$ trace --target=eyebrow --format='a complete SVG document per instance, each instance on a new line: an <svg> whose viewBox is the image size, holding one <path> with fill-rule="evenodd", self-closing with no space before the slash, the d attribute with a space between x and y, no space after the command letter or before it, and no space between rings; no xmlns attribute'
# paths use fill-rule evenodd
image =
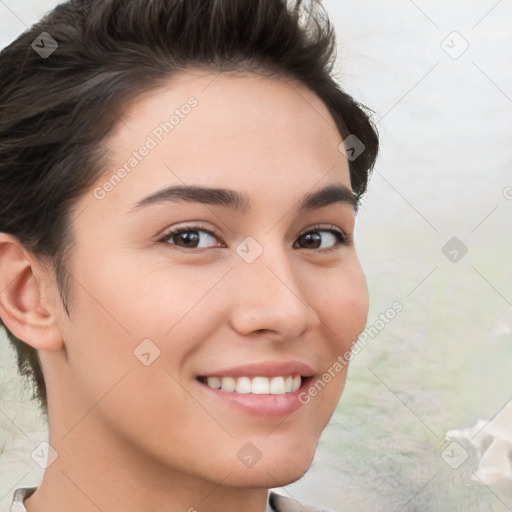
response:
<svg viewBox="0 0 512 512"><path fill-rule="evenodd" d="M250 206L250 200L248 196L237 191L223 188L213 188L189 185L191 186L171 186L154 193L137 202L129 211L130 213L151 205L170 202L192 202L225 207L232 209L242 214L248 213ZM349 204L356 212L358 207L358 199L351 189L341 183L332 183L319 190L308 193L299 200L298 211L303 212L314 210L336 203Z"/></svg>

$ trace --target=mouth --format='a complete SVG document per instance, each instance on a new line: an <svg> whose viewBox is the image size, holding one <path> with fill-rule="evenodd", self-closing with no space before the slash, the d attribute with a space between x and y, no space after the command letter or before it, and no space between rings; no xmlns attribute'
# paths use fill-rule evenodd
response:
<svg viewBox="0 0 512 512"><path fill-rule="evenodd" d="M300 399L301 394L312 384L315 374L310 367L301 363L290 362L292 363L267 363L247 365L206 374L198 375L195 380L199 383L201 392L206 394L213 403L218 404L222 407L227 406L239 412L268 417L288 415L306 405Z"/></svg>

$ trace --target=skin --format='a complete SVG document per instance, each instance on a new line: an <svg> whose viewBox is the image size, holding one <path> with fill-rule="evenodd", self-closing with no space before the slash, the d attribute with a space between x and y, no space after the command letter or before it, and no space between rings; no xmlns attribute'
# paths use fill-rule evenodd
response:
<svg viewBox="0 0 512 512"><path fill-rule="evenodd" d="M121 510L125 512L165 510L231 511L264 512L268 489L297 481L309 469L320 435L334 411L345 385L346 367L310 402L286 417L257 417L214 399L197 386L196 375L253 362L298 360L310 365L319 376L347 351L365 326L368 310L367 288L354 245L343 245L321 228L322 246L313 249L297 240L315 224L333 226L353 236L355 212L351 204L337 203L299 214L296 205L305 194L336 182L350 187L348 161L338 148L342 140L328 111L318 97L301 85L255 75L211 74L191 70L164 86L144 95L125 109L125 116L105 142L111 153L103 177L75 204L73 225L76 241L70 262L70 319L64 312L53 275L10 235L0 234L1 295L0 313L9 329L39 351L49 397L49 442L59 457L46 470L41 485L25 502L28 512ZM185 184L227 188L248 194L252 207L243 215L225 207L195 203L162 203L130 212L135 203L166 186ZM94 196L93 188L103 185L174 109L185 103L193 95L199 105L101 201ZM219 240L201 232L202 252L158 239L170 228L199 223L205 228L219 230ZM261 255L250 265L236 253L236 247L249 235L264 249ZM132 352L148 337L160 350L160 355L147 367ZM263 457L250 469L240 462L236 454L248 441L256 445Z"/></svg>

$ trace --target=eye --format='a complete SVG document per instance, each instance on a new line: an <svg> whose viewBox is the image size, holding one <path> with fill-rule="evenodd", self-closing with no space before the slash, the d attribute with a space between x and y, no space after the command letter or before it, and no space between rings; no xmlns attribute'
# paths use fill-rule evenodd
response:
<svg viewBox="0 0 512 512"><path fill-rule="evenodd" d="M297 241L300 241L306 245L305 249L323 249L319 252L328 252L337 249L341 245L345 245L347 246L352 245L352 238L339 229L333 226L325 227L318 225L308 231L303 233L298 237ZM325 248L324 241L328 244L333 241L334 243Z"/></svg>
<svg viewBox="0 0 512 512"><path fill-rule="evenodd" d="M214 241L219 238L219 235L212 231L203 227L190 225L178 228L168 232L158 241L161 242L176 245L183 248L198 249L203 249L209 247L219 247L219 245L208 245L209 242ZM207 236L201 236L201 234L205 234Z"/></svg>

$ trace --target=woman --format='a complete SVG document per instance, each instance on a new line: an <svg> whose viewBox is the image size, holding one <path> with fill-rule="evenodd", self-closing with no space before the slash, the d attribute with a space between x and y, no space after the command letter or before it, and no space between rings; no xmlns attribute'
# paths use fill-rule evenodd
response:
<svg viewBox="0 0 512 512"><path fill-rule="evenodd" d="M315 510L269 490L296 481L309 469L319 439L343 392L350 348L365 326L368 308L367 289L353 241L355 212L377 154L378 137L363 108L340 89L332 77L335 43L333 30L319 3L286 5L282 0L75 0L60 5L0 53L0 290L0 315L17 353L20 371L34 380L35 396L48 420L49 436L43 481L38 487L16 489L12 511L45 512L104 510L272 511Z"/></svg>

